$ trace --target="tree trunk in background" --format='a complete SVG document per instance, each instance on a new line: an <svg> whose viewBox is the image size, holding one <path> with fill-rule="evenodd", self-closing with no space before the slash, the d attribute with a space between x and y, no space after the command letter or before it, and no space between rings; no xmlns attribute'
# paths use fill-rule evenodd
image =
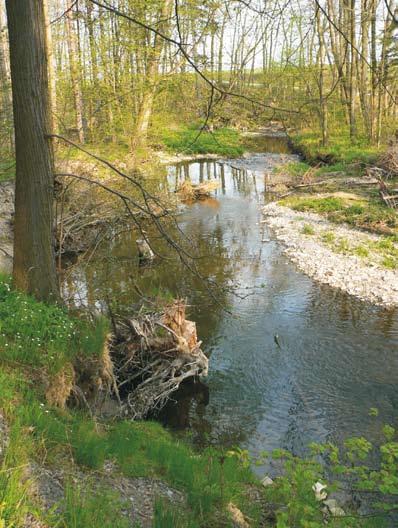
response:
<svg viewBox="0 0 398 528"><path fill-rule="evenodd" d="M372 134L371 129L371 121L369 99L368 68L369 46L369 29L370 23L369 12L371 0L361 0L361 55L359 59L359 76L360 80L359 91L364 127L368 138L371 138Z"/></svg>
<svg viewBox="0 0 398 528"><path fill-rule="evenodd" d="M14 142L13 135L10 125L12 118L12 101L10 85L10 73L8 56L9 58L7 31L7 24L4 10L2 6L0 6L0 124L5 130L10 129L10 143L11 149Z"/></svg>
<svg viewBox="0 0 398 528"><path fill-rule="evenodd" d="M319 76L318 80L319 96L319 109L322 140L322 146L326 146L329 140L328 121L328 112L326 92L325 81L327 73L327 67L325 63L325 39L324 35L325 29L323 21L321 19L321 13L318 8L316 19L316 23L319 47L318 52L318 60Z"/></svg>
<svg viewBox="0 0 398 528"><path fill-rule="evenodd" d="M69 56L70 72L74 101L76 120L76 127L79 141L83 144L85 143L85 133L83 121L83 99L79 75L78 62L79 52L76 32L74 26L74 10L73 8L74 4L73 0L67 0L67 9L66 18L67 36Z"/></svg>
<svg viewBox="0 0 398 528"><path fill-rule="evenodd" d="M373 143L377 141L377 115L376 111L377 101L377 86L380 81L377 72L378 68L377 57L377 45L376 28L377 22L376 18L377 4L377 0L370 0L371 6L370 21L371 19L371 63L372 67L371 74L371 88L370 111L370 138Z"/></svg>
<svg viewBox="0 0 398 528"><path fill-rule="evenodd" d="M13 271L14 283L17 288L34 295L41 300L54 301L58 299L58 292L53 243L53 160L51 142L46 136L50 131L50 108L46 48L46 32L43 2L39 0L6 0L9 33L16 150L16 179L14 235L14 266Z"/></svg>
<svg viewBox="0 0 398 528"><path fill-rule="evenodd" d="M356 118L356 93L357 95L356 83L357 67L356 69L357 57L357 53L355 49L356 45L355 11L355 0L349 0L347 12L348 18L348 26L350 38L349 51L350 58L349 81L350 90L349 106L350 138L352 139L357 135Z"/></svg>
<svg viewBox="0 0 398 528"><path fill-rule="evenodd" d="M164 39L155 34L153 47L150 53L146 75L146 84L139 112L136 121L131 146L131 150L133 157L137 149L146 148L148 132L152 110L158 84L159 66L162 53L164 46ZM174 3L174 0L163 0L163 5L159 12L157 30L162 34L167 34L170 27L170 20Z"/></svg>
<svg viewBox="0 0 398 528"><path fill-rule="evenodd" d="M48 0L43 0L43 5L45 21L46 31L47 59L48 66L49 86L49 90L51 114L51 126L53 133L56 133L58 128L57 125L57 105L56 82L56 72L54 55L53 51L53 47L51 26L49 13L48 6Z"/></svg>

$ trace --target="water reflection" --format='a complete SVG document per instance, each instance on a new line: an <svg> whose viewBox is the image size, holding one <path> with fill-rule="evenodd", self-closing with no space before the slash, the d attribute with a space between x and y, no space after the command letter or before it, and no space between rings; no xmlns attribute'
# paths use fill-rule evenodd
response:
<svg viewBox="0 0 398 528"><path fill-rule="evenodd" d="M279 246L261 222L259 205L267 199L267 185L274 166L288 155L256 154L249 158L230 162L202 161L170 167L168 173L169 188L174 192L185 179L197 183L216 178L220 183L212 198L185 208L179 220L180 228L197 243L203 258L198 260L198 267L204 275L213 277L220 287L234 284L235 295L225 289L221 302L230 309L230 314L204 290L200 280L186 271L178 260L159 262L152 268L139 269L134 233L125 234L104 247L94 263L76 268L64 284L64 290L75 299L99 308L105 307L107 299L117 299L119 306L131 306L138 300L137 289L149 294L162 288L176 295L188 296L191 304L190 317L197 321L199 334L211 359L207 389L200 385L184 387L177 403L171 404L161 417L174 427L191 429L197 441L203 443L241 444L255 451L283 446L300 454L310 441L337 440L355 434L376 436L381 424L398 422L398 397L396 386L398 375L398 322L395 312L371 307L348 296L317 284L297 271L284 257ZM369 417L370 406L379 408L378 418ZM274 335L279 335L280 348L275 344Z"/></svg>

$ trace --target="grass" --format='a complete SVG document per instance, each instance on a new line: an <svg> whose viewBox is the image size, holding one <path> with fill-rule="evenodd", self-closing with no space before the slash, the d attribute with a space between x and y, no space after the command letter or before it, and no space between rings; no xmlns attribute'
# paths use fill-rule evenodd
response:
<svg viewBox="0 0 398 528"><path fill-rule="evenodd" d="M211 133L207 131L200 132L200 127L194 125L188 126L178 126L165 128L161 136L161 141L167 149L173 152L188 154L216 154L221 156L236 157L241 156L244 152L245 148L238 131L230 128L220 128Z"/></svg>
<svg viewBox="0 0 398 528"><path fill-rule="evenodd" d="M306 235L313 235L315 234L315 230L314 229L311 225L307 224L305 224L302 229L302 233Z"/></svg>
<svg viewBox="0 0 398 528"><path fill-rule="evenodd" d="M368 240L356 245L350 244L346 238L342 237L338 238L333 232L326 232L321 235L321 240L334 251L346 254L356 255L361 258L376 262L383 267L387 269L398 269L398 247L395 245L396 237L382 237L379 241Z"/></svg>
<svg viewBox="0 0 398 528"><path fill-rule="evenodd" d="M376 198L372 197L368 199L363 198L357 201L345 198L335 196L317 197L310 197L302 196L289 197L280 201L281 204L301 212L309 211L324 215L332 222L337 223L347 223L353 226L368 229L372 231L384 234L394 234L398 227L398 217L396 211L390 209L385 206Z"/></svg>
<svg viewBox="0 0 398 528"><path fill-rule="evenodd" d="M276 167L274 171L277 174L287 174L287 175L298 179L302 177L307 171L311 169L311 166L307 163L303 161L298 161L296 162L290 162L280 166Z"/></svg>
<svg viewBox="0 0 398 528"><path fill-rule="evenodd" d="M2 352L2 360L11 363L15 362L38 369L44 368L50 373L55 373L59 371L69 362L73 361L78 354L92 356L101 350L100 346L109 330L107 321L99 318L94 325L77 318L71 318L63 308L38 302L31 297L12 289L11 281L8 277L0 276L0 348Z"/></svg>
<svg viewBox="0 0 398 528"><path fill-rule="evenodd" d="M360 164L369 164L375 162L380 152L378 148L369 144L365 138L357 138L354 143L349 136L349 132L346 128L334 129L330 137L329 145L324 147L320 145L320 135L318 131L304 131L292 137L292 141L295 148L302 153L308 163L312 164L321 161L336 165L334 170L340 170L346 165L355 163Z"/></svg>
<svg viewBox="0 0 398 528"><path fill-rule="evenodd" d="M0 280L0 321L1 329L0 352L0 407L10 426L11 443L0 468L0 525L16 528L23 525L23 520L27 512L34 513L37 518L46 521L51 517L51 524L67 528L81 528L91 526L123 528L128 525L122 513L123 506L117 496L107 489L101 487L98 477L93 478L93 484L80 489L75 482L66 488L64 501L56 511L45 514L36 504L28 491L29 481L25 476L26 464L34 459L39 465L44 458L49 465L70 464L89 475L94 471L101 471L106 460L112 460L125 477L142 477L159 478L183 492L186 498L186 506L176 508L164 503L157 504L155 526L210 527L229 522L225 506L231 500L255 519L257 514L256 508L247 502L244 492L247 486L255 484L256 480L249 468L234 457L230 457L221 451L213 448L197 451L184 440L176 438L158 423L121 421L112 423L95 420L87 413L76 410L61 410L46 404L41 380L76 358L98 356L102 350L107 327L103 321L92 324L69 315L60 307L46 305L13 290L9 278L2 276Z"/></svg>

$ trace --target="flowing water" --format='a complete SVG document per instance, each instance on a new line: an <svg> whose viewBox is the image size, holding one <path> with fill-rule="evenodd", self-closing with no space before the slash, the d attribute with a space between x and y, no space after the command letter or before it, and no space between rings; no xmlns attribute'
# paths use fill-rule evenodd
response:
<svg viewBox="0 0 398 528"><path fill-rule="evenodd" d="M248 447L253 453L282 446L301 454L310 441L339 440L351 435L365 435L375 440L382 423L398 424L398 312L374 307L325 286L319 285L298 271L283 255L281 247L261 221L260 206L268 200L267 185L274 165L290 158L284 140L274 138L264 147L271 153L255 154L245 159L228 162L200 161L168 167L168 182L172 189L188 177L193 183L215 177L220 183L212 198L185 208L179 219L180 228L199 244L203 257L197 262L201 272L212 277L221 286L229 286L214 300L198 278L190 274L177 261L161 261L148 268L139 268L135 245L136 233L127 233L107 245L90 265L75 268L64 286L65 291L92 305L102 306L106 298L117 299L119 303L127 305L137 298L137 287L147 295L161 290L187 296L191 304L189 317L197 323L204 350L210 357L210 374L205 384L184 387L177 399L162 414L160 418L174 428L190 430L197 442ZM371 407L379 408L379 416L368 415Z"/></svg>

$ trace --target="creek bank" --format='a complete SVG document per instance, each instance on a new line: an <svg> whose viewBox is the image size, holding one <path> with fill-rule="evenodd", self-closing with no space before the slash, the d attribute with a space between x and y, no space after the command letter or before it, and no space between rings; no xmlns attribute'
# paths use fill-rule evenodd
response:
<svg viewBox="0 0 398 528"><path fill-rule="evenodd" d="M368 260L354 254L349 254L348 249L350 245L371 245L379 241L380 237L362 232L345 225L332 224L317 214L305 212L298 212L271 202L263 208L264 222L271 228L277 240L283 243L286 255L297 265L300 270L320 283L327 284L365 301L388 308L398 307L398 271L383 268L374 255L370 252ZM323 241L331 231L335 239L345 241L340 253L335 251Z"/></svg>

